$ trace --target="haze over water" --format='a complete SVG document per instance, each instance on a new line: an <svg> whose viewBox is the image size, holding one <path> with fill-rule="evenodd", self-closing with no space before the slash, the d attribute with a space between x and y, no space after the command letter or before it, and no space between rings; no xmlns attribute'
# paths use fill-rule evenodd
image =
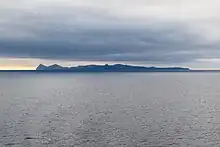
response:
<svg viewBox="0 0 220 147"><path fill-rule="evenodd" d="M219 146L220 142L220 94L219 90L220 84L220 73L107 73L93 74L89 73L79 74L46 74L42 73L38 74L32 73L0 73L0 146L13 147L70 147L74 146L85 147L113 147L174 146Z"/></svg>

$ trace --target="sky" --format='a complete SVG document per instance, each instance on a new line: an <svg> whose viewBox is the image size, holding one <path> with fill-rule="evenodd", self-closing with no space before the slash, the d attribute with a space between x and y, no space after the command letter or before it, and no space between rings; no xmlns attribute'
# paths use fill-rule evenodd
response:
<svg viewBox="0 0 220 147"><path fill-rule="evenodd" d="M220 0L6 0L0 0L0 69L33 69L40 63L48 65L56 63L66 66L72 66L88 64L108 64L120 63L151 66L182 66L197 69L220 69Z"/></svg>

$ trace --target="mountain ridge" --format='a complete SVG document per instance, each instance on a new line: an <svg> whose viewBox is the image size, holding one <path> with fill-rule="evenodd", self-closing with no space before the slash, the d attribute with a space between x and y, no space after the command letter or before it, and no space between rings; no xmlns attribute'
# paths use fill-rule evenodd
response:
<svg viewBox="0 0 220 147"><path fill-rule="evenodd" d="M55 64L48 66L41 64L36 68L36 71L51 71L57 72L55 71L70 72L179 72L190 71L190 68L176 67L156 67L152 66L150 67L140 66L136 66L124 64L119 64L107 65L109 64L101 65L94 65L96 64L90 65L81 65L74 67L64 67L57 64Z"/></svg>

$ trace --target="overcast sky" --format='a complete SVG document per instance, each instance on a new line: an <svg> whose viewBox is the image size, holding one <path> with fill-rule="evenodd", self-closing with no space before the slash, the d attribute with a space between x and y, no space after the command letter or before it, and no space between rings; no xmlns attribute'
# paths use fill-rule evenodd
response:
<svg viewBox="0 0 220 147"><path fill-rule="evenodd" d="M184 66L194 68L220 68L220 0L6 0L0 0L0 69L9 68L32 68L41 63L50 64L54 62L66 65L71 65L95 63L123 63L147 65L170 66Z"/></svg>

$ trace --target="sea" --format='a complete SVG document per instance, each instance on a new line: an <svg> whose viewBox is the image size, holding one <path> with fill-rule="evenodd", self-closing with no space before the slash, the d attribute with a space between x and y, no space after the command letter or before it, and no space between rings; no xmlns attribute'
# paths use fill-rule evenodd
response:
<svg viewBox="0 0 220 147"><path fill-rule="evenodd" d="M220 73L173 73L84 73L42 73L2 72L0 75L0 147L187 147L197 147L220 146Z"/></svg>

